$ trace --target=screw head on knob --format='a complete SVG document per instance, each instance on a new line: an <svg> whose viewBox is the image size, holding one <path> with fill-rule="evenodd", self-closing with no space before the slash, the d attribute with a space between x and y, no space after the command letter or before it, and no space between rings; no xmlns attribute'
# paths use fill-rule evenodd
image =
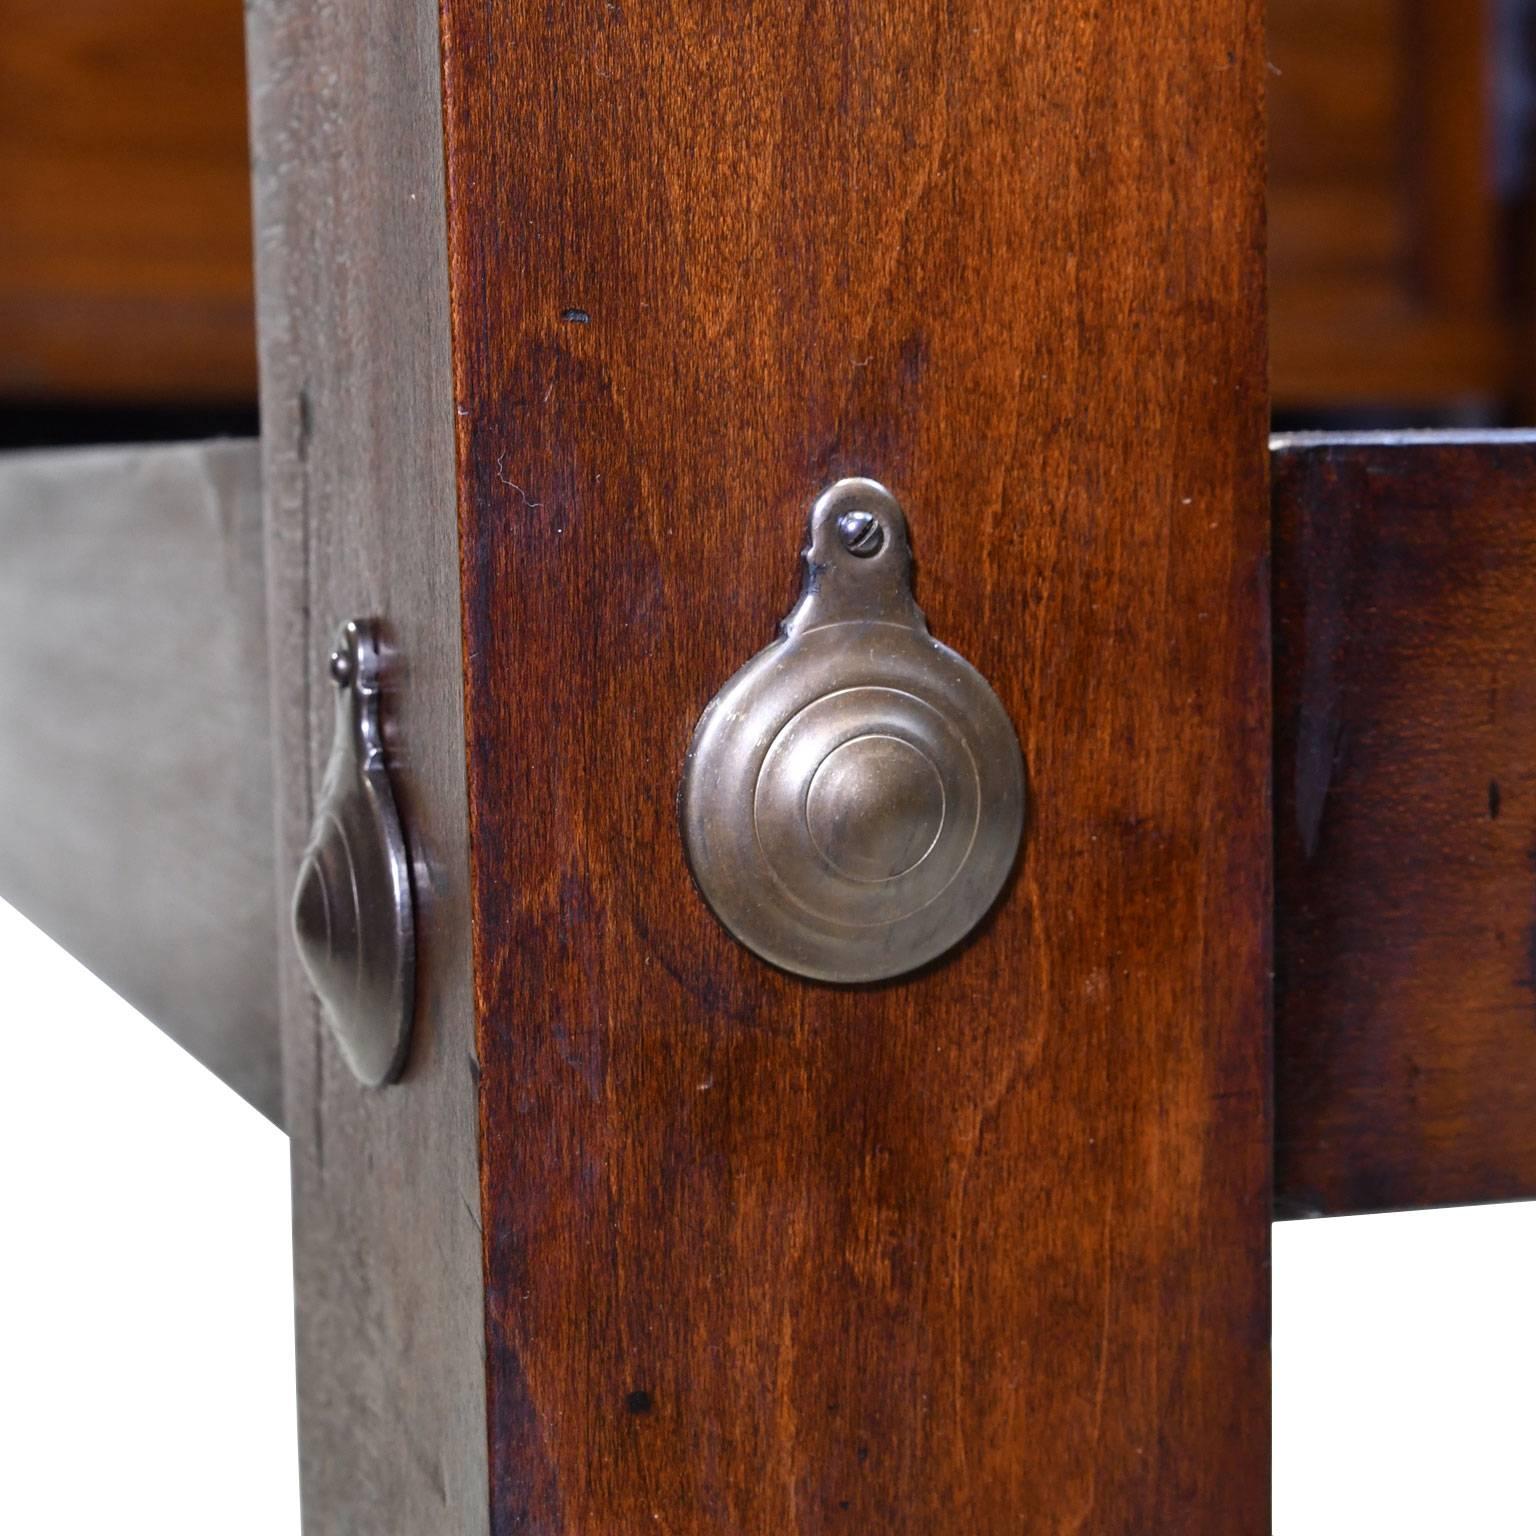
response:
<svg viewBox="0 0 1536 1536"><path fill-rule="evenodd" d="M684 775L681 818L691 867L706 902L737 940L780 967L824 981L867 982L895 976L930 961L964 937L995 901L1017 853L1024 815L1024 769L1013 727L991 687L965 660L933 639L912 598L905 519L893 497L873 480L840 481L819 499L812 513L805 589L776 641L729 680L698 722Z"/></svg>
<svg viewBox="0 0 1536 1536"><path fill-rule="evenodd" d="M848 552L860 558L868 558L878 553L884 542L884 532L876 515L868 510L851 510L841 514L837 524L839 535Z"/></svg>

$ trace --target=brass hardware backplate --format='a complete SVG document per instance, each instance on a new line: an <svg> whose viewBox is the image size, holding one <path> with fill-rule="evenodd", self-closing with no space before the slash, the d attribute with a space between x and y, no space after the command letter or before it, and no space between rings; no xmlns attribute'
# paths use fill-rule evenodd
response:
<svg viewBox="0 0 1536 1536"><path fill-rule="evenodd" d="M381 720L380 654L375 627L366 620L343 624L329 665L336 688L335 733L310 844L302 862L293 903L293 924L300 957L339 1047L355 1075L367 1086L380 1086L396 1079L403 1067L409 1042L414 998L414 913L406 845L386 765Z"/></svg>
<svg viewBox="0 0 1536 1536"><path fill-rule="evenodd" d="M703 897L726 928L747 947L783 969L827 982L879 981L915 969L951 948L973 928L996 899L1017 855L1024 819L1024 769L1015 731L994 691L968 662L932 637L911 592L911 561L905 518L894 496L872 479L845 479L826 490L812 509L803 591L776 640L737 673L708 706L696 727L684 774L680 811L690 864Z"/></svg>

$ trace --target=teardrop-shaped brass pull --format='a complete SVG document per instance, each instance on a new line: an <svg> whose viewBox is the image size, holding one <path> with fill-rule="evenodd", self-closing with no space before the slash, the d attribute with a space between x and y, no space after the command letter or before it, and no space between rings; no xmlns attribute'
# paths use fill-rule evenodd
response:
<svg viewBox="0 0 1536 1536"><path fill-rule="evenodd" d="M870 982L913 970L950 948L975 926L998 895L1017 854L1024 818L1024 770L1015 731L996 694L968 661L933 639L912 596L908 534L900 506L885 488L868 479L845 479L822 494L812 511L803 593L774 642L744 666L712 701L697 725L684 775L681 815L690 863L703 896L728 930L753 951L786 970L831 982Z"/></svg>
<svg viewBox="0 0 1536 1536"><path fill-rule="evenodd" d="M380 717L379 651L373 625L366 620L343 624L329 665L336 691L335 733L310 843L299 872L292 913L299 955L344 1058L364 1085L379 1086L394 1080L402 1070L409 1042L414 996L414 916L405 841L385 763Z"/></svg>

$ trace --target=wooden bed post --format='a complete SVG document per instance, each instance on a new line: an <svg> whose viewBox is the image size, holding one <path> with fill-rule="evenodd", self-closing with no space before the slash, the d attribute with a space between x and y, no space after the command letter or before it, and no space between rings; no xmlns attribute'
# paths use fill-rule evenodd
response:
<svg viewBox="0 0 1536 1536"><path fill-rule="evenodd" d="M347 1077L291 958L283 981L286 1117L294 1143L305 1528L315 1532L727 1533L1262 1532L1268 1529L1269 940L1270 878L1262 12L1255 0L931 4L600 7L257 0L250 18L283 900L307 834L330 730L322 654L339 619L372 613L388 638L390 745L422 903L417 1038L403 1083L367 1092ZM1031 806L1016 874L976 936L913 976L864 987L832 987L772 969L729 938L691 884L674 803L695 720L789 606L810 501L840 475L881 479L907 508L927 619L997 690L1022 743Z"/></svg>

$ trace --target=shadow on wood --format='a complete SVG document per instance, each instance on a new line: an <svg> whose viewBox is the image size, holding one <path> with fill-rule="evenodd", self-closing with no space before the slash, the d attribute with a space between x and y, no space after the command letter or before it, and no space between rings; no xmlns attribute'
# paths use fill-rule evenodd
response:
<svg viewBox="0 0 1536 1536"><path fill-rule="evenodd" d="M268 1117L281 1121L270 720L258 452L253 442L14 455L0 468L0 892Z"/></svg>

